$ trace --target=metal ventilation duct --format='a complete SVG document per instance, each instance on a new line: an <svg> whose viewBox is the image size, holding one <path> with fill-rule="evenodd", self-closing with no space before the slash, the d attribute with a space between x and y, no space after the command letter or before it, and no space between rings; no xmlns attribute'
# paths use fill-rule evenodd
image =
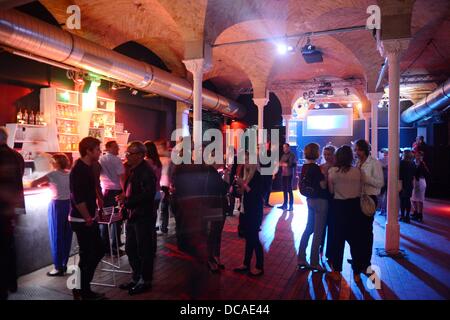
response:
<svg viewBox="0 0 450 320"><path fill-rule="evenodd" d="M450 78L446 81L435 90L428 95L417 103L405 110L401 115L402 121L409 123L416 121L431 113L433 111L438 110L447 106L450 104Z"/></svg>
<svg viewBox="0 0 450 320"><path fill-rule="evenodd" d="M183 101L192 101L193 90L191 85L188 81L146 63L133 59L121 54L34 18L14 10L0 11L0 44L54 61L96 73L128 84L133 87L146 92L155 93L168 98ZM229 99L203 88L203 105L206 109L218 112L233 118L242 118L246 112L245 107Z"/></svg>

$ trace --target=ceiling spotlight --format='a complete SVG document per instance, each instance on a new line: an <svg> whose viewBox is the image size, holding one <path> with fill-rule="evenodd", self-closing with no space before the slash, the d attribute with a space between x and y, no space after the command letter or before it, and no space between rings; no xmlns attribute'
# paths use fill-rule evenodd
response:
<svg viewBox="0 0 450 320"><path fill-rule="evenodd" d="M327 103L323 104L324 109L325 108L328 108L330 106L328 105L330 104Z"/></svg>
<svg viewBox="0 0 450 320"><path fill-rule="evenodd" d="M314 98L315 94L312 90L308 92L309 99L310 98Z"/></svg>
<svg viewBox="0 0 450 320"><path fill-rule="evenodd" d="M293 52L294 50L293 46L287 46L287 51L289 52Z"/></svg>
<svg viewBox="0 0 450 320"><path fill-rule="evenodd" d="M352 103L348 103L347 106L348 108L352 108L353 104L352 106Z"/></svg>
<svg viewBox="0 0 450 320"><path fill-rule="evenodd" d="M314 109L320 109L320 105L316 104L314 105Z"/></svg>
<svg viewBox="0 0 450 320"><path fill-rule="evenodd" d="M129 89L131 90L131 94L135 96L138 94L138 90L134 89Z"/></svg>
<svg viewBox="0 0 450 320"><path fill-rule="evenodd" d="M278 43L277 48L278 53L283 55L286 54L287 50L288 52L288 47L284 44L279 44Z"/></svg>
<svg viewBox="0 0 450 320"><path fill-rule="evenodd" d="M381 101L378 105L378 108L381 109L383 108L383 104Z"/></svg>

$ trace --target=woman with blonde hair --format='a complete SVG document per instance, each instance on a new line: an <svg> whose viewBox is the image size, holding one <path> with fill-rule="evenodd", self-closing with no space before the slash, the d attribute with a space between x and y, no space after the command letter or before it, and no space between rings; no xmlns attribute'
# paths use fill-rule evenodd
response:
<svg viewBox="0 0 450 320"><path fill-rule="evenodd" d="M72 241L72 231L68 219L70 208L70 198L69 175L70 161L66 155L62 153L57 153L52 156L54 170L40 178L32 182L32 187L36 187L47 184L52 191L52 200L49 205L48 210L48 220L51 251L55 269L46 274L51 277L64 276L67 269L67 264L70 253Z"/></svg>
<svg viewBox="0 0 450 320"><path fill-rule="evenodd" d="M244 237L246 241L244 262L241 266L234 269L235 272L242 273L246 273L250 276L258 277L264 275L264 257L263 248L259 237L259 233L263 218L263 192L261 175L257 164L249 164L249 156L247 151L246 153L246 159L244 167L244 174L243 178L237 178L237 182L243 196L243 209L244 213L241 221L243 229ZM256 261L256 272L251 272L251 261L253 254L255 251Z"/></svg>

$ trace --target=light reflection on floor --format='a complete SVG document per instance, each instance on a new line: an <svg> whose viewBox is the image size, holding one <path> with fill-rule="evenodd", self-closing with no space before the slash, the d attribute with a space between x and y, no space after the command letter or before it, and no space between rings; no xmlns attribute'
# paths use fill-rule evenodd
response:
<svg viewBox="0 0 450 320"><path fill-rule="evenodd" d="M294 239L293 244L296 254L298 254L298 250L301 238L306 226L308 213L306 203L306 198L298 194L298 192L294 196L295 200L294 209L293 211L282 210L275 207L271 209L269 213L264 218L261 228L260 239L265 251L269 252L272 243L274 239L278 223L280 222L280 218L285 221L291 220L290 227ZM282 193L274 193L270 196L273 203L282 202Z"/></svg>

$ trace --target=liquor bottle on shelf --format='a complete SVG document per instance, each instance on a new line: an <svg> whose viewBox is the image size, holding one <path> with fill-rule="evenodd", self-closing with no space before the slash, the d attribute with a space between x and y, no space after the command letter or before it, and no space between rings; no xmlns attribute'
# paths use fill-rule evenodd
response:
<svg viewBox="0 0 450 320"><path fill-rule="evenodd" d="M35 118L36 120L35 116L34 111L31 111L30 115L29 116L29 124L34 125L35 125Z"/></svg>
<svg viewBox="0 0 450 320"><path fill-rule="evenodd" d="M17 123L20 124L22 123L22 115L21 108L17 114Z"/></svg>
<svg viewBox="0 0 450 320"><path fill-rule="evenodd" d="M26 111L26 108L23 114L23 122L24 124L28 124L29 122L27 109Z"/></svg>
<svg viewBox="0 0 450 320"><path fill-rule="evenodd" d="M39 112L39 116L38 121L39 125L44 125L44 117L43 112Z"/></svg>

